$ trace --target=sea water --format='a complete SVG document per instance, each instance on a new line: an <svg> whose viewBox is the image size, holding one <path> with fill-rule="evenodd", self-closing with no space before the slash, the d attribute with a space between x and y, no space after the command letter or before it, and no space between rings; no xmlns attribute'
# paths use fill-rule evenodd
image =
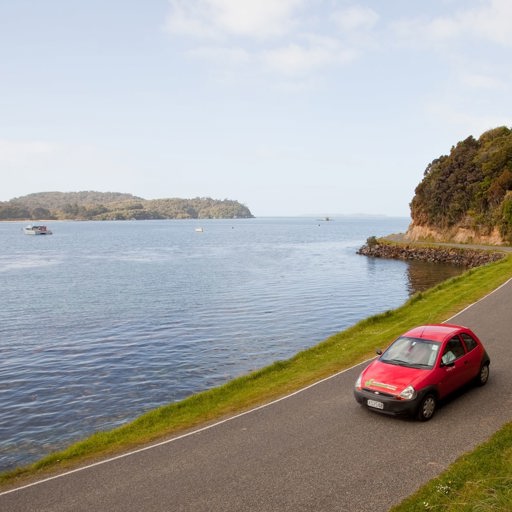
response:
<svg viewBox="0 0 512 512"><path fill-rule="evenodd" d="M155 407L175 401L290 356L371 315L400 306L413 293L460 272L459 267L368 258L355 253L368 237L405 231L410 220L406 218L339 218L329 221L312 218L276 218L196 221L182 220L98 222L47 222L52 236L24 236L21 223L0 223L0 287L2 298L0 313L0 471L25 464L98 431L114 428Z"/></svg>

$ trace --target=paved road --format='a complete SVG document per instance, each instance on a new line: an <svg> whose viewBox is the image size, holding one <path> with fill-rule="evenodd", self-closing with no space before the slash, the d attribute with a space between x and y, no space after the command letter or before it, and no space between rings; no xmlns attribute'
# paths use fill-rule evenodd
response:
<svg viewBox="0 0 512 512"><path fill-rule="evenodd" d="M512 281L451 320L472 327L484 341L492 360L490 381L484 388L474 388L443 406L432 421L424 423L381 416L357 406L352 396L352 387L360 367L349 370L285 399L218 425L156 447L5 494L0 494L0 511L36 511L224 511L332 511L371 512L385 511L443 470L460 455L485 440L505 423L512 420L512 356L511 352L512 320Z"/></svg>

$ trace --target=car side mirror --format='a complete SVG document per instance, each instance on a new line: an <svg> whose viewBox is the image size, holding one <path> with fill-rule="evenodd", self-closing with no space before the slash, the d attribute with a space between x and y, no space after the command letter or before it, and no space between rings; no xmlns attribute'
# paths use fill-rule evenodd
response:
<svg viewBox="0 0 512 512"><path fill-rule="evenodd" d="M451 362L441 362L441 367L454 367L455 365L454 361L449 361Z"/></svg>

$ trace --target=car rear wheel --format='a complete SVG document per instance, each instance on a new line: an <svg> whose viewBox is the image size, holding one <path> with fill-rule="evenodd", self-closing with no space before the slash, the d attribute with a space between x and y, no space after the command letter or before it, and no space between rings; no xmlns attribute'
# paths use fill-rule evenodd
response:
<svg viewBox="0 0 512 512"><path fill-rule="evenodd" d="M483 364L480 369L480 371L477 377L477 383L480 387L486 384L489 378L489 364Z"/></svg>
<svg viewBox="0 0 512 512"><path fill-rule="evenodd" d="M420 403L417 414L417 418L421 421L426 421L430 420L433 416L436 410L437 406L437 400L434 394L429 393L424 397Z"/></svg>

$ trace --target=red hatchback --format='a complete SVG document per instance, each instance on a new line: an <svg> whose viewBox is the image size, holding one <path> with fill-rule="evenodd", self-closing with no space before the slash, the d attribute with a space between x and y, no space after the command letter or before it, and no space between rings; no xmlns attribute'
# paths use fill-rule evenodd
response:
<svg viewBox="0 0 512 512"><path fill-rule="evenodd" d="M403 334L383 352L378 351L379 356L360 374L355 385L354 394L357 401L375 411L390 414L408 414L424 421L429 420L434 414L439 400L472 381L482 386L488 381L490 359L478 337L469 328L448 324L436 324L417 327Z"/></svg>

